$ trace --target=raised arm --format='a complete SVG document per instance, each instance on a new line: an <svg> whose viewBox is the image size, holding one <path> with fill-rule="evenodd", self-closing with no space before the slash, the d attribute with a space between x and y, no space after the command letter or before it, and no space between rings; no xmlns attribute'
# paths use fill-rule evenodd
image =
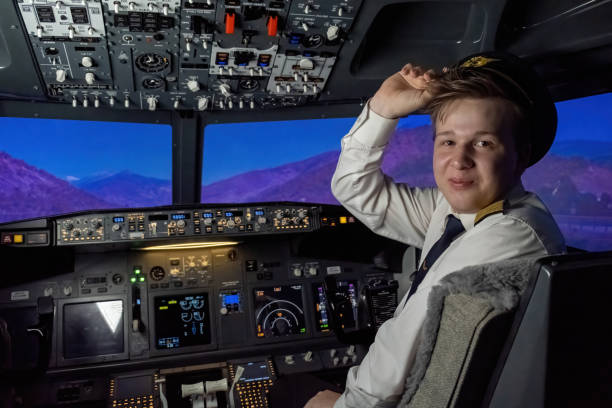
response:
<svg viewBox="0 0 612 408"><path fill-rule="evenodd" d="M405 185L394 183L392 179L384 175L380 169L385 148L397 124L397 118L408 115L425 106L431 98L428 88L435 79L433 71L422 72L421 68L408 64L399 72L388 78L370 101L348 134L342 139L342 152L332 182L332 192L339 201L374 232L411 245L421 247L432 214L439 198L438 189L426 189L410 188Z"/></svg>

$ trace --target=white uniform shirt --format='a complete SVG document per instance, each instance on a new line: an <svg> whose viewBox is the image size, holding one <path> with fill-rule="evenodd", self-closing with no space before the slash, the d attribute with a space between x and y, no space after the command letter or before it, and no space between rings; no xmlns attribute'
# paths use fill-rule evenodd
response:
<svg viewBox="0 0 612 408"><path fill-rule="evenodd" d="M552 217L538 197L525 191L520 183L509 194L503 204L499 201L497 211L483 217L479 214L455 214L438 188L410 188L403 184L397 184L380 170L384 150L398 121L383 118L366 107L348 134L342 140L342 151L332 182L332 190L337 199L354 215L376 233L422 249L421 261L444 231L447 215L452 213L460 219L466 231L458 236L430 268L415 294L406 302L402 299L393 317L383 324L378 331L374 342L360 365L350 369L347 379L346 390L333 408L377 406L394 406L403 393L405 380L413 363L422 325L426 315L428 295L432 287L444 276L467 266L529 256L542 256L565 251L564 239Z"/></svg>

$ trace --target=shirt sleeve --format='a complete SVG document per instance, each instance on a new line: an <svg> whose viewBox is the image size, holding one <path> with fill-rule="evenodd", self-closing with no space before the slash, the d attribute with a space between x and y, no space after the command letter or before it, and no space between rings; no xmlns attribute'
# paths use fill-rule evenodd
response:
<svg viewBox="0 0 612 408"><path fill-rule="evenodd" d="M404 184L396 183L382 172L381 167L385 149L398 121L384 118L371 111L367 105L349 132L342 140L342 151L332 181L332 191L335 197L354 215L367 226L376 233L413 246L422 247L428 226L439 196L439 191L434 188L410 188Z"/></svg>

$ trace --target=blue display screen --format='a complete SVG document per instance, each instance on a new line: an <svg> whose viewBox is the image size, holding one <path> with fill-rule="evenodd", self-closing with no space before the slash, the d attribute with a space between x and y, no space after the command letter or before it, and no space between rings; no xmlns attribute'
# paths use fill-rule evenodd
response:
<svg viewBox="0 0 612 408"><path fill-rule="evenodd" d="M125 221L124 217L114 217L113 219L113 223L123 223Z"/></svg>
<svg viewBox="0 0 612 408"><path fill-rule="evenodd" d="M230 295L224 295L224 302L226 305L229 304L235 304L239 303L239 295L237 294L232 294Z"/></svg>
<svg viewBox="0 0 612 408"><path fill-rule="evenodd" d="M264 211L262 210L256 210L255 213L255 215L260 216L264 215Z"/></svg>
<svg viewBox="0 0 612 408"><path fill-rule="evenodd" d="M187 218L185 214L172 214L171 216L172 220L182 220Z"/></svg>
<svg viewBox="0 0 612 408"><path fill-rule="evenodd" d="M213 218L213 214L211 213L203 213L203 218Z"/></svg>
<svg viewBox="0 0 612 408"><path fill-rule="evenodd" d="M225 216L228 217L232 217L233 215L233 213L231 212L225 212Z"/></svg>

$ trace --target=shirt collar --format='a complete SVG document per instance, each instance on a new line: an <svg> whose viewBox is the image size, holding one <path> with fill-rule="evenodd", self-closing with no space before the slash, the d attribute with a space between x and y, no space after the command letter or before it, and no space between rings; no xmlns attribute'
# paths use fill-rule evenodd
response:
<svg viewBox="0 0 612 408"><path fill-rule="evenodd" d="M525 194L525 189L520 180L509 192L504 200L500 200L489 205L476 213L463 213L459 214L451 210L448 213L453 215L461 221L466 231L468 231L481 221L490 215L502 212L507 203L511 205L516 200Z"/></svg>

